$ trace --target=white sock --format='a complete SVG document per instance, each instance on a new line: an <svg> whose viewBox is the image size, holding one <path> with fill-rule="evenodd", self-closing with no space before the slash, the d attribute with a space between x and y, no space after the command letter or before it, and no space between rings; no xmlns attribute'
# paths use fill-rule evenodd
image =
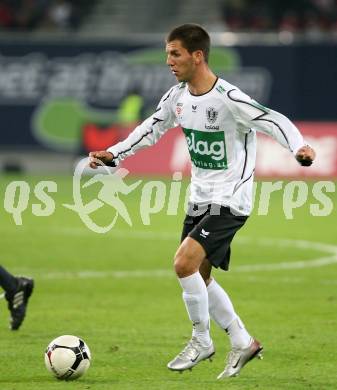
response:
<svg viewBox="0 0 337 390"><path fill-rule="evenodd" d="M231 346L234 348L244 348L248 346L251 340L251 337L245 328L242 322L235 311L232 303L228 295L220 285L213 279L207 287L209 306L209 312L212 319L223 329L227 332L230 338Z"/></svg>
<svg viewBox="0 0 337 390"><path fill-rule="evenodd" d="M245 348L249 346L252 340L252 338L248 332L247 331L244 325L239 317L237 317L228 327L226 330L230 338L232 348Z"/></svg>
<svg viewBox="0 0 337 390"><path fill-rule="evenodd" d="M209 304L209 312L212 319L223 329L227 329L230 324L233 320L237 318L237 314L235 313L234 308L230 299L226 292L223 289L213 278L207 287L208 296Z"/></svg>
<svg viewBox="0 0 337 390"><path fill-rule="evenodd" d="M208 295L206 285L199 272L197 272L189 276L182 278L178 278L183 290L183 297L189 317L193 324L193 331L192 336L197 337L203 345L208 346L211 342L209 330Z"/></svg>

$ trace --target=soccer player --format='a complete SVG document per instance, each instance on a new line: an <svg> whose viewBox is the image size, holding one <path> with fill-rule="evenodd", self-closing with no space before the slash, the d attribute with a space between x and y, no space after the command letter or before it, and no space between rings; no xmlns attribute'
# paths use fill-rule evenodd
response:
<svg viewBox="0 0 337 390"><path fill-rule="evenodd" d="M215 352L209 329L210 316L230 337L231 348L224 370L218 375L219 379L238 375L243 366L256 356L261 356L262 344L251 336L236 312L228 295L210 274L213 266L228 271L230 258L230 244L235 234L245 223L251 211L256 148L256 131L268 134L290 151L301 165L310 166L315 157L315 152L304 140L297 128L283 115L259 104L233 85L215 75L208 65L210 38L208 34L200 25L185 24L173 29L169 34L166 41L167 65L178 81L162 98L154 114L137 127L125 140L103 151L94 151L89 154L89 164L93 169L102 164L116 166L119 162L143 148L155 144L166 131L176 125L181 127L185 135L192 163L190 209L185 218L180 245L175 255L175 271L183 291L183 298L192 326L192 337L186 346L168 365L169 369L179 371L190 369L201 361L210 358Z"/></svg>
<svg viewBox="0 0 337 390"><path fill-rule="evenodd" d="M10 330L18 330L22 323L25 317L28 301L32 293L34 287L34 283L33 279L28 278L24 277L17 277L8 272L8 271L0 265L0 285L5 292L4 296L7 301L9 310L11 315L10 320Z"/></svg>

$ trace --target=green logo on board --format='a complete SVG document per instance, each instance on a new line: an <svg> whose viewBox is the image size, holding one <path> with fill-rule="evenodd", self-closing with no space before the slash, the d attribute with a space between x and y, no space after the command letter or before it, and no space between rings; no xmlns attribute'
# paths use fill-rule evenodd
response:
<svg viewBox="0 0 337 390"><path fill-rule="evenodd" d="M197 167L208 169L218 170L227 168L226 148L225 143L224 131L208 132L190 129L183 128L186 138L189 151L193 164Z"/></svg>

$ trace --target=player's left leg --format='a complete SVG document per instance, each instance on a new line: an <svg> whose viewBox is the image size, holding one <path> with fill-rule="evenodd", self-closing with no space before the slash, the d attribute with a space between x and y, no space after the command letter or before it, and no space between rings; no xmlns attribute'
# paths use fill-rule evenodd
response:
<svg viewBox="0 0 337 390"><path fill-rule="evenodd" d="M199 269L201 275L206 283L207 287L210 317L217 323L219 327L226 331L230 339L231 346L231 350L227 358L225 369L218 375L218 379L234 376L238 375L243 366L256 356L261 357L262 345L250 335L239 317L236 313L230 298L223 288L219 285L211 275L212 266L210 262L205 258Z"/></svg>
<svg viewBox="0 0 337 390"><path fill-rule="evenodd" d="M261 357L262 345L249 334L240 318L235 311L230 298L223 288L212 278L207 287L209 303L209 312L211 317L220 327L226 331L230 339L231 346L231 350L228 355L225 369L218 375L218 379L222 379L226 377L237 376L244 365L256 356Z"/></svg>
<svg viewBox="0 0 337 390"><path fill-rule="evenodd" d="M218 284L214 278L210 277L206 281L208 294L209 308L209 313L211 317L221 329L225 330L228 335L229 336L232 348L244 348L248 346L251 340L251 337L234 309L231 299L223 288Z"/></svg>
<svg viewBox="0 0 337 390"><path fill-rule="evenodd" d="M24 277L17 277L11 274L5 269L0 265L0 285L5 291L5 298L8 303L8 308L11 314L10 323L10 329L15 330L19 329L25 317L28 301L33 291L34 283L33 279L28 278Z"/></svg>

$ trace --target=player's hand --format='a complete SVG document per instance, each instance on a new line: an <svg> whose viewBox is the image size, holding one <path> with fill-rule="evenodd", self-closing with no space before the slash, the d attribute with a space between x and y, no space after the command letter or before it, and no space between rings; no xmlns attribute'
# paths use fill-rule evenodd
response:
<svg viewBox="0 0 337 390"><path fill-rule="evenodd" d="M99 166L106 165L112 165L114 157L112 153L107 151L95 151L89 153L89 166L94 169L95 169ZM101 160L101 165L100 163Z"/></svg>
<svg viewBox="0 0 337 390"><path fill-rule="evenodd" d="M310 166L314 160L316 156L314 149L307 145L298 150L295 157L298 162L303 166Z"/></svg>

